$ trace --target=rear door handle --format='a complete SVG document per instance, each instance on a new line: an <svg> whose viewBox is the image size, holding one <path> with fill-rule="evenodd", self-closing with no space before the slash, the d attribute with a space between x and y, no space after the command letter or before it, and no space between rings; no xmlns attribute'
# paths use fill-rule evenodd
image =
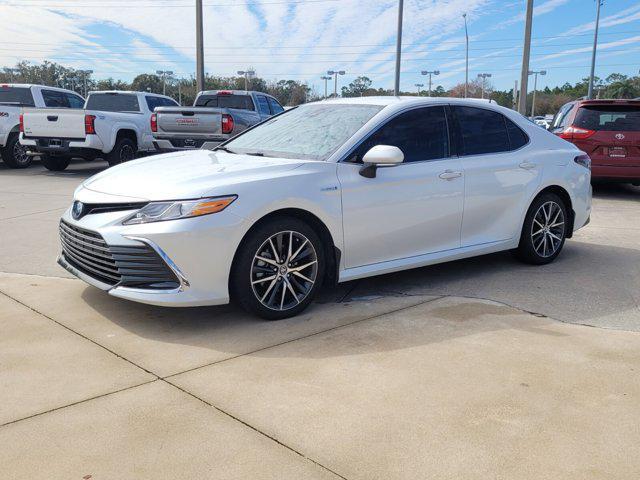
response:
<svg viewBox="0 0 640 480"><path fill-rule="evenodd" d="M51 115L46 118L50 121L56 121L58 120L58 116L55 116Z"/></svg>
<svg viewBox="0 0 640 480"><path fill-rule="evenodd" d="M449 180L461 177L462 176L462 172L458 171L446 170L439 175L439 178L445 180Z"/></svg>
<svg viewBox="0 0 640 480"><path fill-rule="evenodd" d="M519 167L528 170L535 168L537 166L535 163L527 162L526 161L521 163L520 162Z"/></svg>

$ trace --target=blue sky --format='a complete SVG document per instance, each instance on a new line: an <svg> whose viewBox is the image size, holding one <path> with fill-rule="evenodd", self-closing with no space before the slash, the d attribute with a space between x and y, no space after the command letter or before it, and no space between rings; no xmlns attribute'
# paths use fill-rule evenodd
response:
<svg viewBox="0 0 640 480"><path fill-rule="evenodd" d="M267 79L291 78L307 82L318 91L324 90L320 77L328 69L339 69L348 72L339 82L347 83L360 74L373 79L373 87L392 87L393 80L397 0L203 0L205 5L205 69L212 74L231 75L250 66ZM189 77L195 70L194 0L0 0L0 35L5 41L0 48L0 66L10 66L21 59L37 62L47 59L77 68L95 70L95 76L132 79L135 74L163 69L172 70L179 76ZM441 74L434 83L449 87L464 80L464 28L462 13L467 13L470 38L470 79L482 72L492 73L492 84L499 89L511 88L519 77L525 0L405 0L402 76L401 89L413 91L415 83L427 83L420 70L440 70ZM548 75L539 79L539 87L576 81L588 75L595 14L595 0L535 0L531 69L547 69ZM640 2L636 0L605 0L601 13L601 25L596 74L602 77L614 72L637 76L640 66Z"/></svg>

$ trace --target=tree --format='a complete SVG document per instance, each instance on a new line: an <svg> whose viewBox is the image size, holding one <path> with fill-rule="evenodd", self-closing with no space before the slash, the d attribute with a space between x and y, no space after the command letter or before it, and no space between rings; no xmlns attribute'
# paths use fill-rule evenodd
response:
<svg viewBox="0 0 640 480"><path fill-rule="evenodd" d="M163 83L161 77L157 75L153 74L140 74L135 77L131 84L131 89L135 91L145 91L155 93L162 93L163 89Z"/></svg>
<svg viewBox="0 0 640 480"><path fill-rule="evenodd" d="M372 84L372 80L365 76L359 76L347 86L342 87L342 97L355 97L364 96L365 92L369 90Z"/></svg>

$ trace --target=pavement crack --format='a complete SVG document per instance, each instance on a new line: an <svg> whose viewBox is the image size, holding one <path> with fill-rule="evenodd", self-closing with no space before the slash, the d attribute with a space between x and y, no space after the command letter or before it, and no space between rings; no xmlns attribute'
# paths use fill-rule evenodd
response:
<svg viewBox="0 0 640 480"><path fill-rule="evenodd" d="M319 467L344 480L348 480L347 478L296 449L271 435L250 424L236 416L217 406L211 403L189 391L165 379L160 380L173 387L212 408L235 421L240 423L257 433L265 437L290 451L307 460Z"/></svg>
<svg viewBox="0 0 640 480"><path fill-rule="evenodd" d="M67 404L20 418L1 424L0 423L0 428L43 415L87 402L122 392L145 385L158 381L160 379L156 378L141 383L98 395Z"/></svg>
<svg viewBox="0 0 640 480"><path fill-rule="evenodd" d="M222 363L253 354L309 338L318 335L343 328L367 321L382 317L383 316L392 314L438 300L445 296L439 296L435 298L430 298L424 301L413 304L363 318L354 321L315 332L271 345L250 351L212 362L188 369L183 371L160 377L163 380L194 371L210 366Z"/></svg>

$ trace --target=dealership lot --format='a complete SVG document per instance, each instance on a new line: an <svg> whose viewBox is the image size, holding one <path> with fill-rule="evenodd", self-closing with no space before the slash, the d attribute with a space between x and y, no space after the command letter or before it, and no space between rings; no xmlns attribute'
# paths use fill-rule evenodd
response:
<svg viewBox="0 0 640 480"><path fill-rule="evenodd" d="M301 316L273 323L250 318L233 306L172 310L119 301L74 279L54 263L58 249L57 220L70 203L73 190L86 177L104 168L104 162L74 163L63 173L51 173L39 166L19 172L0 165L0 322L4 334L0 339L0 425L0 462L7 478L83 478L192 478L198 475L214 478L634 478L640 468L640 240L640 188L625 185L596 187L592 223L576 234L555 263L542 267L523 266L502 253L325 288L319 301Z"/></svg>

